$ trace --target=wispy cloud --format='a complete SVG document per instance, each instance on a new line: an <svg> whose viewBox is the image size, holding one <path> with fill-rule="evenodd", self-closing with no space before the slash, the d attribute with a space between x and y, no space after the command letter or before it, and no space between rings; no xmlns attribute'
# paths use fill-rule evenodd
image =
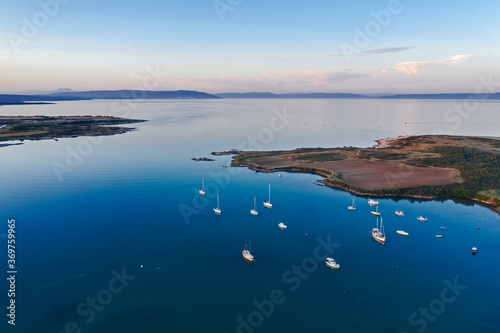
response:
<svg viewBox="0 0 500 333"><path fill-rule="evenodd" d="M415 47L413 46L406 46L402 47L390 47L380 48L368 50L357 52L350 54L353 56L365 56L382 54L386 54L402 52L411 49ZM340 56L344 57L346 55L343 53L337 53L339 54L335 54L331 55L336 57Z"/></svg>
<svg viewBox="0 0 500 333"><path fill-rule="evenodd" d="M427 61L422 61L420 62L406 62L398 63L394 68L395 70L403 72L410 76L414 75L414 76L418 75L421 69L422 68L433 64L433 62Z"/></svg>
<svg viewBox="0 0 500 333"><path fill-rule="evenodd" d="M146 80L150 78L148 77L138 73L132 73L128 74L128 76L133 78Z"/></svg>
<svg viewBox="0 0 500 333"><path fill-rule="evenodd" d="M370 55L383 54L392 53L396 53L408 50L414 48L413 46L408 46L410 47L391 47L381 48L363 51L358 53L358 55L363 56Z"/></svg>
<svg viewBox="0 0 500 333"><path fill-rule="evenodd" d="M465 60L471 56L472 55L457 55L453 56L443 59L442 62L448 64L455 65L465 61Z"/></svg>
<svg viewBox="0 0 500 333"><path fill-rule="evenodd" d="M462 63L472 55L455 55L449 57L443 58L436 61L425 61L405 62L399 63L393 68L396 70L404 73L410 76L415 76L419 74L422 68L434 65L456 65Z"/></svg>

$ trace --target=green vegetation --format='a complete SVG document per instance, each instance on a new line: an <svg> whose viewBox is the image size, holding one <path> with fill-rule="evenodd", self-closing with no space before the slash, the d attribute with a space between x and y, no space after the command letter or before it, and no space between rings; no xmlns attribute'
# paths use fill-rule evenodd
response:
<svg viewBox="0 0 500 333"><path fill-rule="evenodd" d="M353 147L337 148L301 148L290 151L258 152L240 152L234 156L232 164L240 166L248 166L258 171L270 172L282 170L287 171L315 173L325 176L324 184L363 194L385 196L402 196L436 198L463 198L484 201L494 205L500 211L500 139L484 137L469 137L433 135L431 136L413 136L382 140L381 146L374 148L357 148ZM402 176L388 172L382 173L377 177L384 177L389 183L392 177L399 178L415 179L411 172L415 166L421 170L444 170L448 169L453 172L449 181L434 186L426 185L418 186L421 181L406 183L413 183L413 187L401 187L366 189L343 181L342 174L336 173L334 165L325 170L323 162L342 161L351 162L354 168L360 165L355 163L367 163L376 165L396 163L406 171L410 170L410 174ZM364 172L360 166L359 172Z"/></svg>
<svg viewBox="0 0 500 333"><path fill-rule="evenodd" d="M64 137L85 136L112 135L126 132L132 129L130 128L106 126L101 125L114 125L130 123L142 122L142 120L136 120L104 116L30 116L18 116L14 117L6 116L0 116L0 141L23 140L34 140L60 138Z"/></svg>

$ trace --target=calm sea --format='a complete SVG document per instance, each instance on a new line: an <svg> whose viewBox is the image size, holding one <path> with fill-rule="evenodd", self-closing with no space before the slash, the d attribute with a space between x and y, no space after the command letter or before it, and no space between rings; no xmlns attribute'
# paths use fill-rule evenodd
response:
<svg viewBox="0 0 500 333"><path fill-rule="evenodd" d="M125 134L98 138L79 138L26 142L22 145L0 148L0 246L3 258L0 288L1 332L302 332L500 332L500 216L483 206L466 202L379 199L388 242L383 246L372 241L371 230L376 223L365 198L356 197L357 211L348 211L353 195L317 185L318 176L298 174L258 174L243 168L229 168L230 156L210 156L211 152L241 148L267 150L306 147L373 146L376 139L401 135L437 133L496 136L500 127L499 102L485 101L461 109L462 101L372 100L190 100L182 101L86 101L41 105L0 107L1 115L110 115L149 120L133 126L138 129ZM7 324L7 219L16 219L16 327ZM249 239L256 262L251 266L242 259L241 251ZM341 266L339 271L329 271L323 262L326 255L335 258ZM267 198L270 183L273 209L265 209L261 202ZM221 216L215 216L216 194L220 195ZM213 157L214 162L196 162L190 158ZM197 195L204 177L207 196ZM258 217L249 214L256 196ZM395 234L399 228L410 233L408 239ZM425 224L416 220L418 214L429 218ZM399 208L405 212L402 219L393 213ZM288 225L287 231L278 229L279 221ZM476 256L470 255L473 245L479 248Z"/></svg>

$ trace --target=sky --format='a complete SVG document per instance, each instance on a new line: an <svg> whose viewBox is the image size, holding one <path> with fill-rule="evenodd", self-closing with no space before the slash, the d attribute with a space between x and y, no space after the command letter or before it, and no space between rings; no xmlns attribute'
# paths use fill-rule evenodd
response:
<svg viewBox="0 0 500 333"><path fill-rule="evenodd" d="M500 83L500 0L471 1L377 0L317 0L313 1L275 0L122 0L118 1L84 0L1 0L0 5L0 93L69 88L74 90L129 89L170 90L196 90L211 93L238 92L305 93L309 92L380 93L420 93L473 92L483 79Z"/></svg>

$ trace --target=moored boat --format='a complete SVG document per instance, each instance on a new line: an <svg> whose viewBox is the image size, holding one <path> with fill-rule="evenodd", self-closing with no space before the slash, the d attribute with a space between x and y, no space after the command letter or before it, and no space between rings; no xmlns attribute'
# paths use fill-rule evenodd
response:
<svg viewBox="0 0 500 333"><path fill-rule="evenodd" d="M397 216L403 217L404 215L403 211L399 210L396 210L395 213Z"/></svg>
<svg viewBox="0 0 500 333"><path fill-rule="evenodd" d="M472 253L474 256L477 252L477 247L473 247L472 249Z"/></svg>
<svg viewBox="0 0 500 333"><path fill-rule="evenodd" d="M250 263L254 263L255 261L255 260L249 249L248 250L246 245L245 243L245 248L242 252L242 257L243 255L244 260ZM250 249L251 247L251 240L250 242Z"/></svg>
<svg viewBox="0 0 500 333"><path fill-rule="evenodd" d="M326 257L326 264L329 268L338 270L340 267L341 266L337 263L336 262L333 258L328 257L327 259Z"/></svg>
<svg viewBox="0 0 500 333"><path fill-rule="evenodd" d="M379 204L379 202L372 199L370 199L369 198L368 203L370 206L375 206Z"/></svg>
<svg viewBox="0 0 500 333"><path fill-rule="evenodd" d="M199 190L199 194L204 196L206 194L204 184L204 180L202 177L202 189Z"/></svg>
<svg viewBox="0 0 500 333"><path fill-rule="evenodd" d="M379 243L385 245L386 238L382 218L380 222L380 226L379 228L378 220L377 218L377 227L372 229L372 238Z"/></svg>
<svg viewBox="0 0 500 333"><path fill-rule="evenodd" d="M428 221L426 220L428 219L421 216L418 216L417 219L419 221L424 222Z"/></svg>
<svg viewBox="0 0 500 333"><path fill-rule="evenodd" d="M258 211L256 209L256 199L254 196L254 208L250 210L251 215L254 216L258 216Z"/></svg>
<svg viewBox="0 0 500 333"><path fill-rule="evenodd" d="M408 233L402 230L397 230L396 232L398 235L408 237L409 235Z"/></svg>
<svg viewBox="0 0 500 333"><path fill-rule="evenodd" d="M271 197L270 190L270 183L269 185L269 200L265 200L263 203L263 206L266 208L272 209Z"/></svg>
<svg viewBox="0 0 500 333"><path fill-rule="evenodd" d="M285 230L283 229L287 229L287 226L282 222L281 221L278 225L280 229Z"/></svg>
<svg viewBox="0 0 500 333"><path fill-rule="evenodd" d="M217 195L217 207L215 208L213 208L215 214L220 215L221 215L221 211L219 203L219 195Z"/></svg>
<svg viewBox="0 0 500 333"><path fill-rule="evenodd" d="M352 211L356 210L355 202L354 198L353 198L351 206L348 206L348 210Z"/></svg>

